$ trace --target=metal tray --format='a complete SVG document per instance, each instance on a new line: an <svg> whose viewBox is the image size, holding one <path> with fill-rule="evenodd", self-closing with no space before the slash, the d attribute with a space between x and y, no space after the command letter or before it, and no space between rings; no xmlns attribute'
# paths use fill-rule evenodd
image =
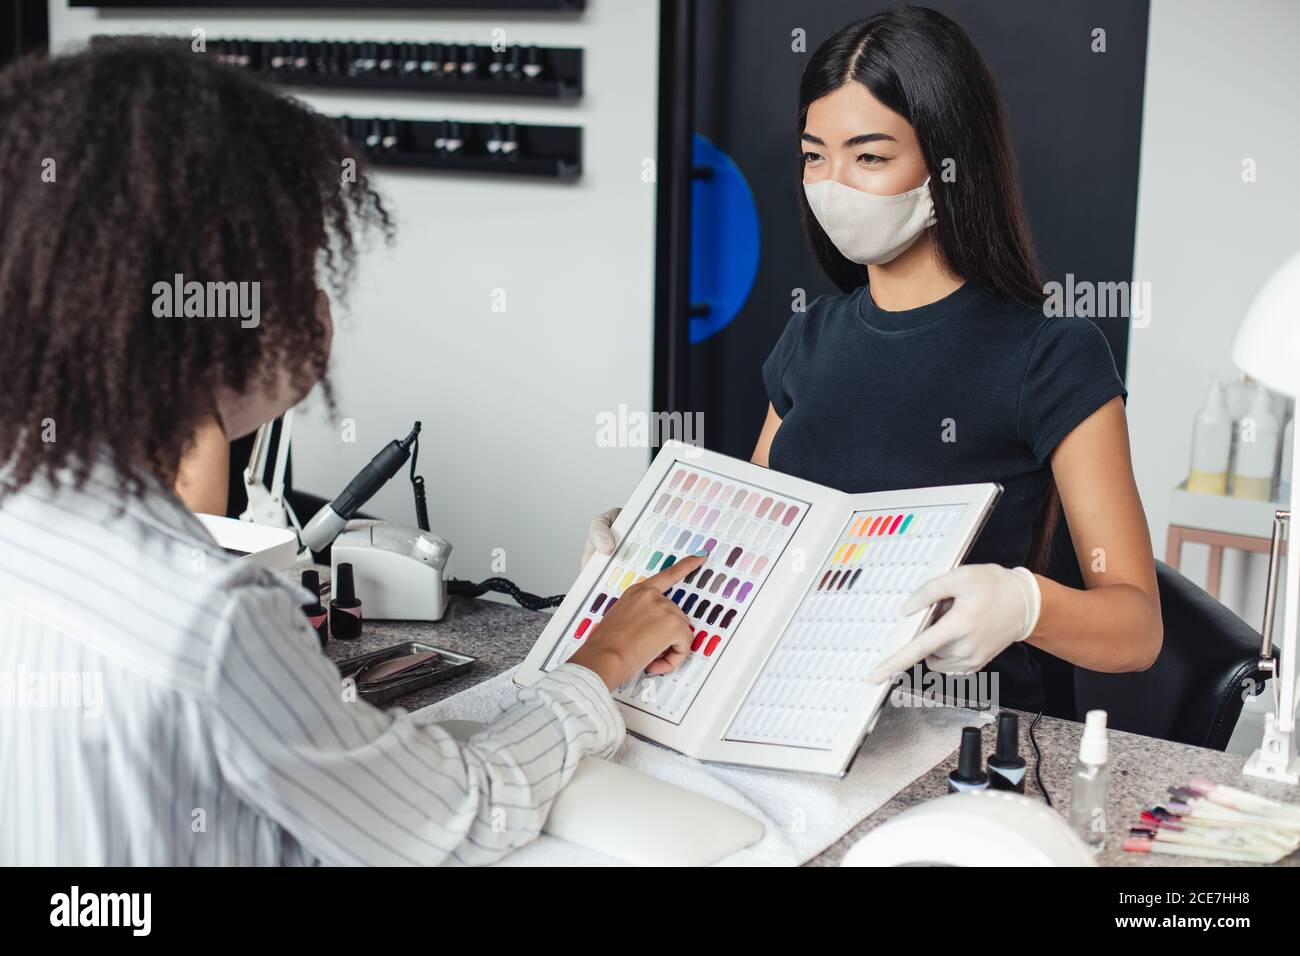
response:
<svg viewBox="0 0 1300 956"><path fill-rule="evenodd" d="M370 684L357 686L358 695L370 704L382 704L456 676L472 667L477 659L418 641L408 641L381 650L349 658L336 662L342 681L354 680L361 670L371 664L401 657L418 652L430 651L439 655L438 659L390 679Z"/></svg>

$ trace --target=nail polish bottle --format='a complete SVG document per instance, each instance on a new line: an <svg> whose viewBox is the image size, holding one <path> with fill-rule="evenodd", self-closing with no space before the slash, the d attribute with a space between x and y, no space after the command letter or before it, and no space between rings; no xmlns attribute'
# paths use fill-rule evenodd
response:
<svg viewBox="0 0 1300 956"><path fill-rule="evenodd" d="M447 124L447 134L445 144L445 149L448 154L454 155L459 153L464 144L461 128L459 123L455 121L449 121Z"/></svg>
<svg viewBox="0 0 1300 956"><path fill-rule="evenodd" d="M515 159L518 153L518 135L515 123L509 123L505 125L500 146L500 151L502 156L508 159Z"/></svg>
<svg viewBox="0 0 1300 956"><path fill-rule="evenodd" d="M983 761L981 749L981 733L978 727L965 727L962 731L961 743L957 768L949 774L949 792L954 793L988 789L990 780L983 770Z"/></svg>
<svg viewBox="0 0 1300 956"><path fill-rule="evenodd" d="M503 68L504 79L511 82L520 80L521 71L520 49L517 45L509 47L507 58Z"/></svg>
<svg viewBox="0 0 1300 956"><path fill-rule="evenodd" d="M337 567L333 584L333 592L334 596L329 605L329 624L331 638L342 640L352 640L360 637L362 630L362 603L355 597L353 568L350 563L340 563Z"/></svg>
<svg viewBox="0 0 1300 956"><path fill-rule="evenodd" d="M420 69L420 63L419 48L417 44L408 43L402 45L402 60L401 71L404 76L409 76L418 73Z"/></svg>
<svg viewBox="0 0 1300 956"><path fill-rule="evenodd" d="M398 121L393 119L385 120L383 135L381 141L381 145L384 150L389 151L396 149L400 141Z"/></svg>
<svg viewBox="0 0 1300 956"><path fill-rule="evenodd" d="M485 147L488 154L494 157L500 154L502 143L502 135L500 123L492 123L488 129L485 141Z"/></svg>
<svg viewBox="0 0 1300 956"><path fill-rule="evenodd" d="M1019 753L1019 722L1017 713L1003 711L998 714L998 726L995 752L987 762L988 773L992 789L1023 793L1025 788L1026 763Z"/></svg>
<svg viewBox="0 0 1300 956"><path fill-rule="evenodd" d="M420 68L421 72L426 75L438 75L441 71L441 66L444 53L444 49L442 43L424 44Z"/></svg>
<svg viewBox="0 0 1300 956"><path fill-rule="evenodd" d="M450 76L459 73L459 67L460 47L456 44L451 44L446 47L441 66L444 76Z"/></svg>
<svg viewBox="0 0 1300 956"><path fill-rule="evenodd" d="M464 48L464 55L460 67L461 74L465 77L471 78L476 76L478 64L478 48L472 44Z"/></svg>
<svg viewBox="0 0 1300 956"><path fill-rule="evenodd" d="M525 78L529 80L535 79L542 74L543 68L538 47L534 45L530 45L526 50L524 62L522 66L522 72Z"/></svg>
<svg viewBox="0 0 1300 956"><path fill-rule="evenodd" d="M328 611L319 601L320 588L318 571L313 570L303 570L301 577L302 587L314 596L314 600L301 606L312 627L316 632L321 648L325 647L328 635Z"/></svg>

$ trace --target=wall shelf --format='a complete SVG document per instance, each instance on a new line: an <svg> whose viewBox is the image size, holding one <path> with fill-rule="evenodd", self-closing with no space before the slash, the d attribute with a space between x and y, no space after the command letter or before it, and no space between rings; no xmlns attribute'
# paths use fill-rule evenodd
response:
<svg viewBox="0 0 1300 956"><path fill-rule="evenodd" d="M433 41L335 41L208 39L206 48L209 55L276 83L305 88L379 90L439 94L577 99L583 92L583 53L582 49L511 45L495 51L491 46Z"/></svg>
<svg viewBox="0 0 1300 956"><path fill-rule="evenodd" d="M1260 501L1188 491L1185 482L1171 490L1168 520L1169 524L1226 534L1267 538L1271 535L1274 511L1289 508L1288 503L1277 501Z"/></svg>
<svg viewBox="0 0 1300 956"><path fill-rule="evenodd" d="M343 133L361 148L365 155L375 166L479 173L491 175L531 176L573 181L582 173L582 128L510 123L471 123L449 120L435 121L374 117L338 116L333 118Z"/></svg>

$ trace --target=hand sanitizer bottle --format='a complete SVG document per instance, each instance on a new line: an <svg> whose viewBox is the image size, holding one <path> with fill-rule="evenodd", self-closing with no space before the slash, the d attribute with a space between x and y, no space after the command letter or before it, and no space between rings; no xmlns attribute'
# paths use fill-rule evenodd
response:
<svg viewBox="0 0 1300 956"><path fill-rule="evenodd" d="M1087 713L1077 764L1073 775L1069 818L1072 829L1095 854L1104 849L1106 829L1106 807L1109 779L1108 746L1106 731L1107 713L1103 710L1092 710Z"/></svg>
<svg viewBox="0 0 1300 956"><path fill-rule="evenodd" d="M1233 422L1227 406L1223 380L1212 379L1209 394L1205 405L1196 415L1192 443L1192 456L1186 490L1200 493L1223 495L1227 492L1227 476L1232 445Z"/></svg>
<svg viewBox="0 0 1300 956"><path fill-rule="evenodd" d="M1274 414L1272 397L1264 387L1256 385L1250 410L1240 421L1238 431L1237 453L1233 468L1232 493L1234 497L1263 501L1272 500L1280 428L1277 418Z"/></svg>

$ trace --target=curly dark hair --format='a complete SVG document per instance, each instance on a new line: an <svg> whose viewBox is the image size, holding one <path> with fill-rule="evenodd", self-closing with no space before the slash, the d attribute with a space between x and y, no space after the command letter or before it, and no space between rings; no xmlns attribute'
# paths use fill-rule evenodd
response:
<svg viewBox="0 0 1300 956"><path fill-rule="evenodd" d="M140 467L169 482L219 387L243 393L260 381L271 387L285 372L302 392L324 374L328 354L316 308L319 272L333 296L344 295L363 232L375 225L390 240L393 226L354 149L329 119L172 38L134 38L95 43L73 55L22 60L0 74L0 342L4 343L6 372L0 414L0 491L21 488L38 476L69 468L79 485L106 452L128 494L141 492ZM246 328L238 318L161 318L154 315L154 286L180 275L189 282L259 282L260 324ZM45 420L54 422L56 441L46 441Z"/></svg>

